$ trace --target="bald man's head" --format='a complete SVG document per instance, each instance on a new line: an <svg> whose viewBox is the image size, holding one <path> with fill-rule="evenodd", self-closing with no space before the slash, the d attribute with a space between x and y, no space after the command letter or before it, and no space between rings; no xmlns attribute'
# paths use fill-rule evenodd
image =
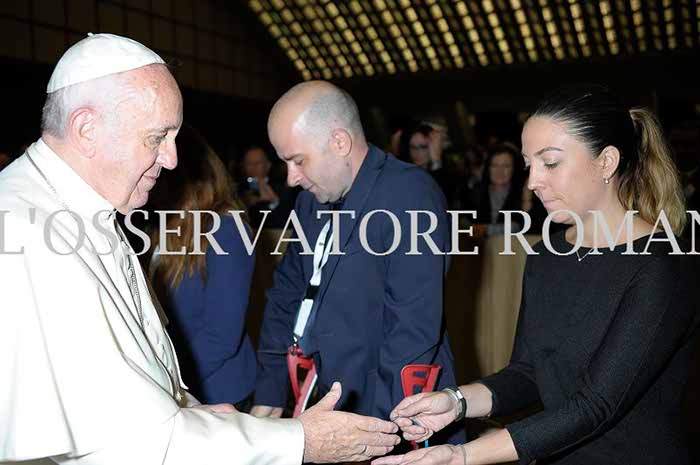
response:
<svg viewBox="0 0 700 465"><path fill-rule="evenodd" d="M274 106L268 120L268 131L270 140L280 158L288 164L288 183L292 186L299 185L313 193L321 203L337 200L348 191L368 150L357 106L348 93L329 83L320 81L312 81L297 85L284 94Z"/></svg>
<svg viewBox="0 0 700 465"><path fill-rule="evenodd" d="M315 144L322 146L328 143L333 130L340 129L347 131L353 140L364 140L364 134L357 105L349 94L343 90L327 82L321 81L311 81L297 85L284 94L273 107L268 122L268 129L271 133L274 129L293 130L297 135L308 138Z"/></svg>

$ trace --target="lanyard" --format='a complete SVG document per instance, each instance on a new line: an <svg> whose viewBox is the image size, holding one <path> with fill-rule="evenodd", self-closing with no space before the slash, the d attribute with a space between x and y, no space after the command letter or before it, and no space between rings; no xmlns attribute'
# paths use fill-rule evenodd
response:
<svg viewBox="0 0 700 465"><path fill-rule="evenodd" d="M313 263L313 273L306 290L305 295L300 305L298 312L294 329L294 340L295 346L303 336L314 303L314 299L316 295L321 282L322 270L328 259L333 237L331 230L331 220L328 220L322 229L317 239L314 250Z"/></svg>

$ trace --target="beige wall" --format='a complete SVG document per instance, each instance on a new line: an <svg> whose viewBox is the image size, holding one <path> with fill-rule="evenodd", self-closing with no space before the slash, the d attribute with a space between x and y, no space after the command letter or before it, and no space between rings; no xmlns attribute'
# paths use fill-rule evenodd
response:
<svg viewBox="0 0 700 465"><path fill-rule="evenodd" d="M226 2L205 0L1 0L0 5L0 57L10 58L48 64L54 64L68 46L84 37L87 32L108 32L128 36L154 49L169 63L176 65L174 72L181 85L199 90L255 99L274 100L298 78L290 68L279 64L283 57L272 42L261 39L245 9L245 3L240 1Z"/></svg>

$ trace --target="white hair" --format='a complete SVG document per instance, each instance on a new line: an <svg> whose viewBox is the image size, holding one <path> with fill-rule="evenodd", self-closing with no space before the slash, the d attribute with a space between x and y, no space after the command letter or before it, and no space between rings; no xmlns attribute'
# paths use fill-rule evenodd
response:
<svg viewBox="0 0 700 465"><path fill-rule="evenodd" d="M76 97L75 88L80 85L72 85L48 94L42 112L41 127L42 133L45 133L62 140L65 136L66 125L70 114L74 111L87 103Z"/></svg>
<svg viewBox="0 0 700 465"><path fill-rule="evenodd" d="M42 132L50 135L58 139L64 139L70 116L77 110L83 108L91 108L100 112L106 118L111 119L119 117L115 109L119 102L123 100L120 96L124 95L128 92L133 92L133 88L129 86L128 81L121 74L110 75L65 87L48 94L42 111L41 128Z"/></svg>

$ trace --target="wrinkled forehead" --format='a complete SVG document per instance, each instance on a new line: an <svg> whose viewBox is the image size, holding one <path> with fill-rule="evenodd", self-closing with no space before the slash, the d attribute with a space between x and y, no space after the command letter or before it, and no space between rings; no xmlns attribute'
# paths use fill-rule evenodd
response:
<svg viewBox="0 0 700 465"><path fill-rule="evenodd" d="M156 122L162 125L173 128L178 128L182 125L183 109L183 102L181 93L176 81L165 65L152 65L146 68L154 68L147 71L141 79L137 79L134 83L139 91L139 98L144 109L151 112Z"/></svg>

